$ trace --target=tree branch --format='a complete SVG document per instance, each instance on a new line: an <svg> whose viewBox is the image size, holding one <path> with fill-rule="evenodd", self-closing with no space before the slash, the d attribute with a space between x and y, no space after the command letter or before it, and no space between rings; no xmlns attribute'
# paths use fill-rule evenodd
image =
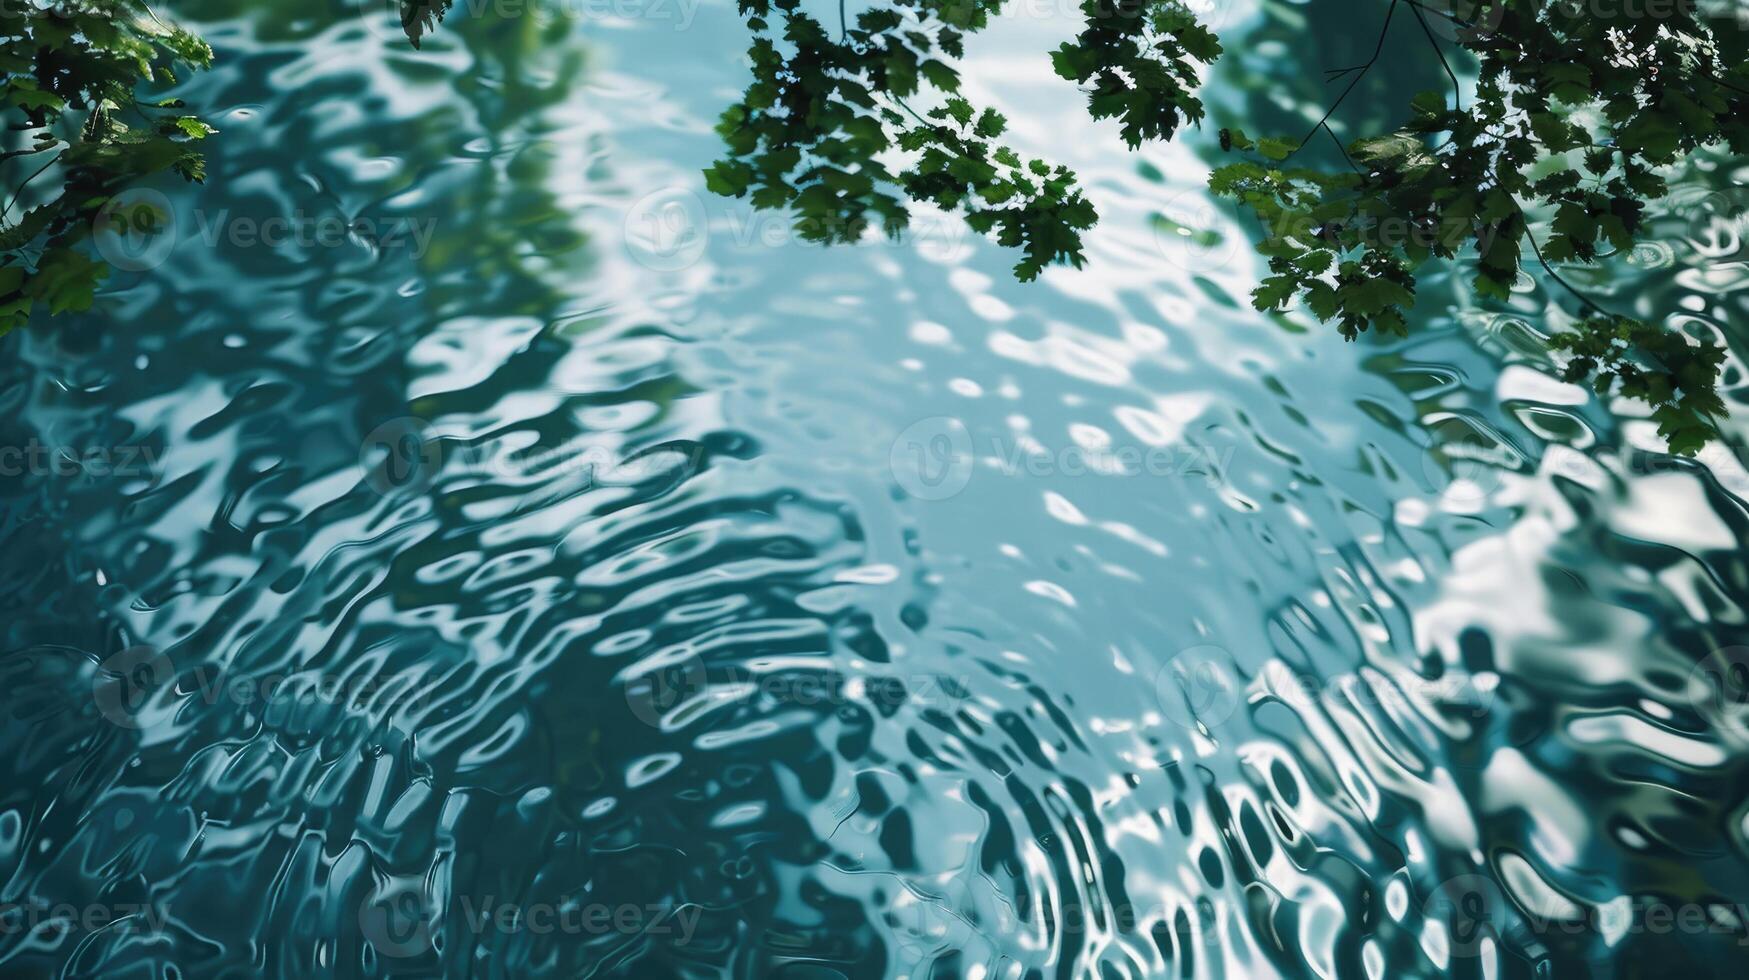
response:
<svg viewBox="0 0 1749 980"><path fill-rule="evenodd" d="M1304 148L1321 128L1326 128L1329 120L1338 108L1381 57L1392 18L1401 0L1392 0L1379 35L1375 51L1371 59L1363 65L1341 70L1336 77L1352 72L1358 72L1341 95L1295 149L1295 153Z"/></svg>

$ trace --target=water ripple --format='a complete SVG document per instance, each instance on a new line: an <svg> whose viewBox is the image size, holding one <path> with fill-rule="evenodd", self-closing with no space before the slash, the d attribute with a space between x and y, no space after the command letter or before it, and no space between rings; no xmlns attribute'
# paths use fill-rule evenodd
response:
<svg viewBox="0 0 1749 980"><path fill-rule="evenodd" d="M16 337L0 404L24 477L0 488L7 778L0 803L4 970L25 974L1125 977L1531 975L1717 967L1741 948L1746 876L1743 775L1744 432L1688 461L1661 455L1649 421L1560 382L1539 341L1564 315L1527 279L1507 313L1465 309L1460 289L1407 340L1348 345L1294 316L1257 316L1245 300L1258 271L1243 228L1201 196L1206 163L1182 147L1117 158L1078 105L1035 64L1053 17L1008 18L974 52L968 80L1016 121L1017 137L1080 168L1104 217L1086 268L1013 284L1009 257L938 215L913 240L825 250L793 241L779 219L703 194L697 174L717 150L708 122L741 81L735 11L707 3L694 24L460 16L413 54L381 18L193 0L221 66L187 87L220 123L207 189L174 191L179 243L164 267L118 277L93 315ZM1729 168L1713 169L1714 196L1657 216L1680 233L1624 259L1612 289L1688 313L1685 329L1723 333L1746 312ZM1227 20L1267 54L1306 27L1244 7ZM301 220L310 236L263 241L272 218Z"/></svg>

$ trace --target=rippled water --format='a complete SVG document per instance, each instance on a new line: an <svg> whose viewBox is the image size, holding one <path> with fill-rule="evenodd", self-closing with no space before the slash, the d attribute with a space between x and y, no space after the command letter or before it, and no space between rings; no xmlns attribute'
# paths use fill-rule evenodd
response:
<svg viewBox="0 0 1749 980"><path fill-rule="evenodd" d="M170 11L212 39L220 65L182 90L219 128L206 189L170 187L176 246L118 274L95 312L8 338L0 429L15 465L0 491L5 780L0 783L0 970L8 976L1267 977L1740 975L1749 947L1749 800L1743 420L1697 462L1662 457L1651 424L1559 381L1536 340L1563 316L1529 279L1508 314L1470 308L1461 288L1432 279L1414 340L1347 345L1303 318L1252 313L1247 229L1202 197L1207 139L1126 156L1045 67L1044 51L1071 23L1047 4L1022 7L975 46L967 85L1010 115L1020 147L1077 166L1103 216L1086 268L1016 285L1008 253L928 215L911 241L827 250L790 241L780 219L704 194L698 173L719 151L710 125L744 80L741 24L723 1L466 7L415 53L383 13L335 5L183 0ZM1712 331L1746 314L1740 167L1703 160L1648 247L1588 280L1615 303ZM1361 42L1320 3L1218 7L1231 53L1210 88L1218 112L1299 120L1263 80L1311 80ZM1426 60L1405 53L1383 90L1425 79Z"/></svg>

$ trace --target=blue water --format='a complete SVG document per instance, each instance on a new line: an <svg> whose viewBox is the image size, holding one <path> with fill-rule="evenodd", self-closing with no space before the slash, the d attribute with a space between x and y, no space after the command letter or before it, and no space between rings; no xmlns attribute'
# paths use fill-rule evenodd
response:
<svg viewBox="0 0 1749 980"><path fill-rule="evenodd" d="M0 734L0 972L6 976L1261 977L1738 976L1749 958L1749 844L1744 423L1695 462L1668 458L1640 411L1562 383L1537 339L1563 322L1550 294L1527 278L1510 310L1484 309L1436 277L1412 340L1350 344L1300 315L1260 316L1246 298L1261 269L1241 223L1205 199L1209 136L1126 155L1044 62L1071 5L1017 9L972 47L968 92L1008 114L1018 148L1075 166L1102 215L1085 267L1015 284L1009 255L946 216L920 215L911 239L828 249L793 241L781 219L705 193L699 171L720 153L710 126L746 81L741 20L723 1L461 7L415 52L376 6L182 0L166 11L212 40L219 63L179 89L217 128L205 188L163 184L174 246L132 253L92 312L7 337L0 441L28 462L0 482L0 672L8 715ZM1740 162L1708 160L1659 218L1659 241L1591 277L1606 295L1716 333L1746 314ZM1273 111L1255 76L1324 66L1302 3L1219 7L1231 55L1212 84L1217 111ZM1744 371L1733 359L1723 389L1740 402Z"/></svg>

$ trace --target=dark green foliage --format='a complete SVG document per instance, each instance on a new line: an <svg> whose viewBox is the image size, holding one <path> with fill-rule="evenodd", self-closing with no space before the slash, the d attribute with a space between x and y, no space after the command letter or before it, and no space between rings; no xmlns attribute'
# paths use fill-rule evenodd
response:
<svg viewBox="0 0 1749 980"><path fill-rule="evenodd" d="M1297 296L1318 319L1332 321L1351 339L1368 328L1403 334L1419 269L1432 258L1451 259L1467 245L1477 258L1476 294L1506 302L1525 262L1533 262L1574 298L1585 314L1576 333L1557 335L1553 347L1573 354L1565 375L1648 403L1673 450L1691 453L1704 443L1725 406L1715 390L1723 350L1605 310L1561 279L1556 263L1591 263L1631 249L1641 232L1646 203L1668 191L1657 170L1703 147L1723 145L1738 155L1749 151L1749 70L1724 52L1704 18L1680 3L1658 18L1624 4L1586 15L1539 0L1482 0L1469 6L1474 26L1457 34L1478 64L1475 104L1459 109L1453 93L1423 92L1411 101L1409 120L1398 133L1358 141L1346 149L1348 169L1332 171L1286 166L1306 140L1251 142L1243 133L1227 133L1222 141L1252 158L1220 168L1212 187L1259 217L1271 273L1253 297L1260 310L1284 306ZM1426 28L1431 13L1406 0L1393 0L1385 17L1414 17ZM1434 31L1424 29L1426 44L1445 57ZM1330 132L1322 124L1305 140Z"/></svg>
<svg viewBox="0 0 1749 980"><path fill-rule="evenodd" d="M1641 231L1647 202L1667 192L1657 170L1700 148L1722 144L1741 154L1749 143L1744 111L1749 72L1725 52L1697 9L1675 3L1664 17L1622 4L1595 15L1538 0L1482 0L1457 6L1465 21L1433 25L1434 9L1408 0L1390 0L1380 30L1412 17L1433 56L1473 58L1479 81L1473 106L1458 107L1457 73L1447 66L1453 92L1421 92L1407 106L1409 120L1399 131L1361 140L1344 149L1345 170L1288 165L1310 138L1333 133L1323 121L1306 137L1253 139L1224 129L1221 148L1249 158L1216 171L1211 188L1260 218L1270 271L1253 296L1261 311L1300 302L1351 340L1367 329L1404 335L1422 267L1473 250L1477 295L1506 302L1527 258L1574 296L1586 314L1576 333L1558 336L1554 348L1573 352L1566 376L1646 401L1674 450L1693 453L1725 410L1715 386L1724 351L1604 310L1561 280L1554 263L1593 262L1630 249ZM835 40L791 1L741 0L753 31L754 82L718 126L731 154L706 173L710 188L765 208L794 207L805 238L853 242L876 217L890 234L905 227L905 197L964 211L972 226L1026 252L1015 273L1030 280L1050 261L1083 262L1080 235L1095 219L1068 172L1035 161L1024 171L1013 153L986 143L1003 129L957 97L958 75L940 56L959 57L963 33L980 29L1001 0L948 5L910 0L864 13ZM1052 54L1057 74L1087 86L1091 116L1119 120L1122 138L1133 148L1203 119L1197 71L1221 55L1220 44L1181 3L1170 0L1086 0L1082 33ZM927 85L949 100L925 122L903 101ZM895 146L921 158L896 176L881 162ZM1351 93L1372 64L1332 72ZM783 19L782 46L765 37L774 5Z"/></svg>
<svg viewBox="0 0 1749 980"><path fill-rule="evenodd" d="M1031 281L1051 262L1084 263L1081 236L1098 218L1067 169L1025 160L994 141L1006 127L1000 115L958 98L959 77L949 60L961 57L964 34L983 28L1001 0L904 0L860 14L854 27L842 24L835 39L824 25L798 9L798 0L742 0L741 9L756 35L749 52L755 75L741 102L727 110L718 127L730 154L705 173L710 190L750 200L757 208L793 208L799 233L808 241L855 242L876 220L888 235L899 235L908 224L907 200L926 201L964 214L970 226L1024 252L1014 274ZM1148 0L1088 0L1086 32L1054 55L1059 74L1091 84L1090 103L1095 115L1119 117L1130 142L1171 136L1182 119L1200 120L1192 59L1212 60L1220 46L1180 4ZM922 115L905 101L929 90L942 104ZM774 11L783 31L771 38Z"/></svg>
<svg viewBox="0 0 1749 980"><path fill-rule="evenodd" d="M115 193L138 179L169 169L193 182L204 179L203 158L191 145L214 131L173 101L141 102L136 93L149 82L174 80L173 66L208 67L213 53L203 41L154 17L145 5L134 0L61 0L40 8L25 3L0 6L0 94L11 140L0 160L6 168L8 202L0 226L0 335L24 323L38 305L52 314L87 309L109 267L77 249ZM60 185L58 193L37 192L42 202L14 213L32 181L45 174Z"/></svg>
<svg viewBox="0 0 1749 980"><path fill-rule="evenodd" d="M1122 137L1133 149L1145 141L1170 139L1183 122L1199 123L1204 115L1202 103L1194 95L1199 81L1197 65L1212 63L1223 51L1215 35L1197 23L1195 16L1181 4L1151 0L1088 0L1080 6L1087 25L1074 42L1062 45L1052 56L1056 74L1079 83L1090 83L1089 112L1095 119L1120 118Z"/></svg>
<svg viewBox="0 0 1749 980"><path fill-rule="evenodd" d="M453 5L454 0L398 0L398 11L403 30L415 48L419 48L423 37L434 30Z"/></svg>
<svg viewBox="0 0 1749 980"><path fill-rule="evenodd" d="M1021 248L1025 256L1015 267L1015 275L1024 282L1036 278L1046 264L1065 260L1082 264L1080 232L1094 225L1098 215L1075 188L1075 176L1063 167L1053 168L1041 160L1024 161L1012 150L989 142L1006 128L1002 115L988 108L975 115L971 104L956 97L928 114L938 122L932 126L911 126L900 131L897 142L902 149L920 154L913 166L900 173L901 184L911 198L931 202L945 210L963 209L969 224L980 233L993 234L1002 245Z"/></svg>
<svg viewBox="0 0 1749 980"><path fill-rule="evenodd" d="M979 0L922 0L866 11L833 38L818 20L798 10L797 0L742 0L741 8L755 34L749 53L755 78L740 102L726 110L718 126L729 155L705 172L708 188L720 194L749 198L756 208L793 208L797 233L805 240L825 243L858 241L876 222L887 235L898 236L908 225L907 199L962 212L974 228L1024 252L1014 271L1023 281L1035 278L1047 263L1083 263L1080 235L1097 217L1067 169L1021 158L995 141L1007 126L998 112L978 110L957 95L958 75L946 60L961 56L963 33L983 27L996 3ZM905 100L929 88L947 99L924 115L913 110ZM779 18L781 33L772 30L772 16Z"/></svg>
<svg viewBox="0 0 1749 980"><path fill-rule="evenodd" d="M1693 453L1726 410L1715 388L1724 350L1604 309L1565 282L1557 264L1601 262L1629 249L1644 231L1647 203L1668 193L1661 170L1706 147L1749 153L1749 81L1739 29L1691 4L1599 6L1594 10L1540 0L1470 0L1462 5L1380 0L1355 11L1380 17L1379 53L1393 22L1412 25L1453 84L1412 98L1400 128L1342 146L1343 168L1289 162L1320 134L1336 139L1326 116L1307 136L1253 139L1235 129L1221 131L1221 149L1245 157L1216 171L1211 188L1260 219L1270 272L1253 295L1259 310L1282 309L1295 301L1352 340L1367 330L1403 335L1427 263L1474 256L1476 295L1506 303L1529 261L1580 306L1578 324L1550 344L1567 355L1566 377L1647 402L1673 450ZM800 9L799 0L739 0L750 30L753 80L717 126L728 153L704 173L709 189L765 209L790 209L801 238L820 243L855 242L876 225L891 236L906 230L911 201L962 213L971 226L1022 252L1015 275L1030 281L1049 263L1084 263L1081 235L1097 218L1071 173L998 144L1006 121L958 96L964 36L984 28L1003 0L893 0L830 27ZM1219 42L1180 0L1086 0L1082 32L1052 54L1056 73L1085 87L1092 117L1115 120L1130 147L1169 138L1206 115L1196 93L1200 70L1222 54ZM416 47L454 0L400 0L401 22ZM1448 57L1476 68L1473 105L1458 105L1462 88ZM1332 115L1377 61L1331 72L1331 81L1348 79ZM87 270L58 259L45 283L81 282ZM906 100L927 99L921 114Z"/></svg>
<svg viewBox="0 0 1749 980"><path fill-rule="evenodd" d="M1598 393L1606 393L1618 385L1622 395L1644 401L1654 409L1652 417L1674 453L1692 455L1705 445L1713 432L1712 418L1725 415L1725 407L1714 388L1726 351L1714 344L1691 344L1682 334L1662 329L1633 318L1598 315L1584 319L1551 339L1551 346L1572 355L1565 368L1564 380L1577 383L1589 380Z"/></svg>

